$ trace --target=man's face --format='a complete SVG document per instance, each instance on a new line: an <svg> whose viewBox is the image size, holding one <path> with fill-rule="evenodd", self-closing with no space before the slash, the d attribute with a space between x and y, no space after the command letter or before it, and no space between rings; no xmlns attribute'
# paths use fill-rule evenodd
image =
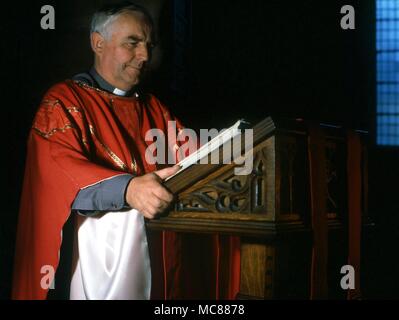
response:
<svg viewBox="0 0 399 320"><path fill-rule="evenodd" d="M141 13L134 13L128 12L120 15L116 19L108 28L108 37L102 38L101 50L96 51L96 68L100 75L112 85L120 89L128 91L139 82L139 78L145 64L149 58L149 48L151 44L151 28L145 23L145 19ZM91 44L95 46L96 42Z"/></svg>

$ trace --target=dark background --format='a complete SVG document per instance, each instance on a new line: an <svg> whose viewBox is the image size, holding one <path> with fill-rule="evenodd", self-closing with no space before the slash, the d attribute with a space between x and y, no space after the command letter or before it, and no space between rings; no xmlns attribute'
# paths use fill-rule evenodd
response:
<svg viewBox="0 0 399 320"><path fill-rule="evenodd" d="M255 123L268 115L312 119L368 130L370 134L370 210L376 224L375 230L363 253L367 263L362 276L363 294L365 298L399 298L399 260L396 253L399 242L399 223L396 191L398 151L394 148L379 148L374 145L375 75L375 1L321 1L317 0L279 1L250 0L246 1L228 0L143 0L137 2L146 5L154 15L160 36L159 45L154 52L153 71L144 85L166 103L187 126L195 129L214 127L220 129L232 124L239 118L245 118ZM0 23L1 39L1 73L2 111L6 114L2 124L4 146L2 172L6 174L3 182L2 221L0 228L0 297L7 300L10 292L16 224L25 157L26 138L36 109L44 92L53 84L89 68L93 62L89 42L89 21L94 10L107 1L79 0L57 1L47 0L5 5ZM353 5L356 12L356 30L342 30L340 26L340 8L347 3ZM55 30L42 30L40 9L45 3L55 7Z"/></svg>

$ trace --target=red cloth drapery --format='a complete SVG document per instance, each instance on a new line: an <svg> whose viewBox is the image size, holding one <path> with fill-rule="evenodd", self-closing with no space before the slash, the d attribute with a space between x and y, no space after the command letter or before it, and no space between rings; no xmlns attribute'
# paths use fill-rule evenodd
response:
<svg viewBox="0 0 399 320"><path fill-rule="evenodd" d="M68 80L52 87L46 94L35 117L29 136L25 173L18 224L13 283L12 299L46 299L49 282L43 281L48 274L49 268L56 271L59 261L59 255L62 239L62 229L70 214L70 207L80 189L117 175L126 173L143 174L156 170L156 166L147 163L144 158L147 143L144 138L147 131L152 128L159 128L167 135L168 121L177 121L177 129L182 128L180 122L170 114L169 110L151 95L138 99L134 97L121 97L75 82ZM189 269L186 264L195 260L190 256L201 257L187 248L188 244L182 235L167 232L161 237L150 237L153 241L150 245L152 251L157 250L158 259L152 260L154 296L163 291L159 298L171 297L189 292L197 295L199 288L204 288L204 283L197 287L196 279L190 278L183 268ZM220 252L227 256L226 260L237 262L237 255L229 251L230 243L225 244L223 250L217 249L221 242L215 243L212 237L201 247L208 258L208 269L201 273L204 279L216 282L214 261L220 261ZM205 291L212 290L211 286L207 287L205 282ZM163 287L165 283L169 284L167 288ZM200 241L193 239L193 243ZM182 286L189 286L188 290ZM222 297L231 297L227 294Z"/></svg>

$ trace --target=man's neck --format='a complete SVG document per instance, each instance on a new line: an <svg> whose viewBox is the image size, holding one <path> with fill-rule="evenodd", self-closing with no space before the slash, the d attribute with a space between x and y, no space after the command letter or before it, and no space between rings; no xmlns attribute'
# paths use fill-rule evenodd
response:
<svg viewBox="0 0 399 320"><path fill-rule="evenodd" d="M129 95L130 91L126 91L118 88L109 83L107 80L105 80L103 76L99 73L95 67L92 67L89 72L90 74L94 79L97 83L100 88L119 96L125 96Z"/></svg>

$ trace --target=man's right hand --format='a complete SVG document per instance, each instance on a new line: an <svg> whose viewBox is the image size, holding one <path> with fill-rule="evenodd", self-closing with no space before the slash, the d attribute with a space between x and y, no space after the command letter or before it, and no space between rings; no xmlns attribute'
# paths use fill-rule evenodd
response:
<svg viewBox="0 0 399 320"><path fill-rule="evenodd" d="M135 177L129 182L126 193L126 201L130 207L136 209L149 219L153 219L158 214L167 209L173 200L173 194L168 191L162 184L162 181L168 177L176 173L180 168L177 164L176 166L166 168L140 176Z"/></svg>

